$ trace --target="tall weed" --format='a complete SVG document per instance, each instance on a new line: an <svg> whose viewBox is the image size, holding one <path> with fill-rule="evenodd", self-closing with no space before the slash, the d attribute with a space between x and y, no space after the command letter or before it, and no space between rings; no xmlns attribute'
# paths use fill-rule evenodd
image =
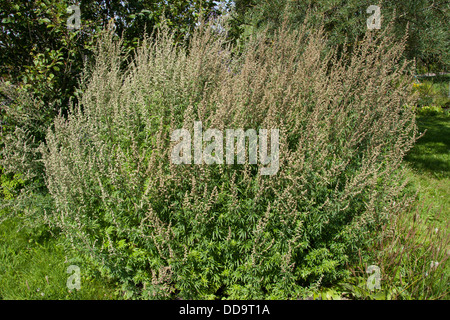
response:
<svg viewBox="0 0 450 320"><path fill-rule="evenodd" d="M46 213L45 219L66 237L68 244L81 251L105 274L120 281L129 298L192 298L273 299L302 297L319 284L335 281L347 275L345 264L358 259L357 252L373 241L373 234L410 203L411 197L404 194L402 159L415 142L417 131L413 112L402 106L414 104L410 92L412 79L406 75L410 64L400 61L404 45L393 40L388 29L378 34L369 31L358 48L350 54L329 52L323 30L312 30L305 25L295 31L283 26L271 40L263 34L252 40L241 55L236 55L224 37L203 24L195 31L188 46L174 45L173 36L162 27L155 41L145 40L126 70L120 68L124 62L120 43L108 34L98 45L95 64L90 77L83 83L81 103L73 108L67 117L59 116L48 131L46 145L41 147L47 186L55 202L56 210ZM171 162L171 132L184 127L192 134L195 121L202 121L204 128L229 129L280 129L279 170L273 177L259 175L260 164L193 164L177 165Z"/></svg>

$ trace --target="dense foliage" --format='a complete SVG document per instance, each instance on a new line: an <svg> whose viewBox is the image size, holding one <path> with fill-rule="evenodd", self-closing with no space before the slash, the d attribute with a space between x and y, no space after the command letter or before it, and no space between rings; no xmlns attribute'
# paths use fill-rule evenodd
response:
<svg viewBox="0 0 450 320"><path fill-rule="evenodd" d="M146 33L150 34L164 19L175 35L173 41L178 42L184 41L200 16L206 16L215 11L213 1L171 1L149 0L115 1L65 1L45 0L21 1L0 0L0 143L1 181L2 195L8 198L16 197L17 201L10 203L21 210L30 206L40 214L46 206L40 200L36 201L36 197L48 198L44 178L44 171L40 154L35 149L44 141L47 129L52 125L54 117L60 113L67 114L70 105L77 102L81 92L78 85L83 71L87 77L96 42L108 25L113 24L116 37L122 36L125 53L132 52ZM66 23L72 13L66 9L73 4L79 5L81 22L80 29L69 29ZM20 199L17 198L21 190Z"/></svg>
<svg viewBox="0 0 450 320"><path fill-rule="evenodd" d="M44 297L32 287L56 284L60 293L45 291L51 297L68 297L74 293L65 292L65 262L76 263L98 271L120 285L125 298L295 298L314 295L325 286L343 281L355 265L360 269L344 286L346 292L358 298L370 297L374 292L366 292L367 260L381 267L384 289L376 294L385 298L446 297L448 272L442 269L448 256L448 235L441 225L419 224L418 214L405 215L411 199L406 191L402 160L417 138L414 114L448 114L448 81L438 84L409 76L412 71L445 70L449 65L448 1L382 1L382 30L366 31L368 1L285 1L247 0L223 1L236 7L228 14L194 31L197 19L218 12L213 1L80 1L82 23L80 30L67 30L68 8L74 1L0 1L0 79L1 179L0 220L15 217L2 226L1 266L6 272L2 285L1 298L10 297ZM280 129L280 167L274 176L261 176L262 164L247 164L176 165L171 159L173 131L183 128L192 133L195 121L201 121L205 129ZM38 277L15 288L19 261L24 270L31 265ZM30 240L11 244L17 219L23 232L25 223L32 227ZM424 164L433 164L445 175L446 161L418 159ZM104 296L97 284L79 295ZM33 254L28 245L38 238L40 248ZM433 192L433 208L444 202ZM432 136L445 137L442 124ZM94 274L92 269L83 275L83 283ZM418 70L406 61L416 57ZM53 269L45 262L50 251ZM322 290L322 297L333 291ZM25 250L30 256L17 253Z"/></svg>
<svg viewBox="0 0 450 320"><path fill-rule="evenodd" d="M302 24L308 13L313 26L323 25L329 39L331 46L351 46L364 35L366 28L366 21L370 15L366 11L370 5L378 5L381 9L381 25L384 29L390 21L394 21L393 34L400 41L407 29L409 34L404 55L409 59L416 59L419 73L426 71L448 71L450 66L450 35L448 31L449 23L450 3L445 0L432 1L428 0L414 0L396 1L382 0L378 1L368 0L312 0L302 1L282 0L278 1L264 0L235 0L231 23L232 28L230 34L233 39L244 39L249 35L262 29L276 30L281 24L284 11L289 15L292 26L297 27Z"/></svg>
<svg viewBox="0 0 450 320"><path fill-rule="evenodd" d="M91 61L96 40L109 23L113 23L116 35L123 37L124 47L130 53L143 38L145 33L150 34L164 19L176 35L174 41L182 41L194 26L199 17L209 15L214 9L214 1L171 1L149 0L117 1L64 1L46 0L22 1L0 0L0 114L3 133L14 131L16 127L28 127L27 118L39 118L34 130L28 132L28 139L34 138L39 142L43 141L42 129L44 132L59 112L66 113L71 100L75 101L79 98L78 83L85 64ZM72 12L67 10L73 3L80 7L80 29L69 29L66 24ZM28 106L25 100L32 101Z"/></svg>
<svg viewBox="0 0 450 320"><path fill-rule="evenodd" d="M296 298L307 294L309 289L346 276L345 264L354 260L358 250L370 243L389 218L405 208L411 199L403 195L404 183L400 166L403 157L415 141L416 128L412 111L403 105L413 103L410 93L412 79L407 76L408 63L399 63L405 43L393 41L389 28L377 36L369 32L351 55L328 51L323 29L311 30L306 24L295 30L283 27L268 42L267 34L257 38L243 49L243 55L237 55L221 33L203 25L196 30L188 47L174 44L172 33L163 28L154 42L146 39L125 71L121 45L110 33L99 43L92 75L82 85L83 95L78 105L69 112L68 117L58 116L39 151L43 154L47 186L57 209L45 213L45 219L63 234L68 244L81 252L107 276L120 281L130 297L158 298L179 296L185 298ZM259 175L260 164L227 164L175 165L170 157L174 143L170 138L174 130L184 128L192 133L194 121L202 121L204 128L229 129L280 129L279 170L273 177Z"/></svg>

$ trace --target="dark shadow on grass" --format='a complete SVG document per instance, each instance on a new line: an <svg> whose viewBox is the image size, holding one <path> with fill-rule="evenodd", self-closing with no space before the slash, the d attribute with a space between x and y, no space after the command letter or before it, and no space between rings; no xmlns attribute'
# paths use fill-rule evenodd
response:
<svg viewBox="0 0 450 320"><path fill-rule="evenodd" d="M425 171L431 173L438 173L447 176L450 174L450 162L448 159L450 152L450 116L445 116L439 115L437 116L422 116L417 118L417 122L420 132L427 130L424 136L418 140L416 144L406 157L405 160L415 169L419 171Z"/></svg>

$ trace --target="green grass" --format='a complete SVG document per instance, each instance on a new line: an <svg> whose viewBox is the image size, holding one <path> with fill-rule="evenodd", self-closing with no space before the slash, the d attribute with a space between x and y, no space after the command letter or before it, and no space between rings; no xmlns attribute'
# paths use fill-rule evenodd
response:
<svg viewBox="0 0 450 320"><path fill-rule="evenodd" d="M417 123L420 131L424 134L405 158L412 189L417 191L417 198L410 211L404 213L398 222L397 234L377 249L386 251L379 255L379 260L391 274L386 275L385 291L385 298L389 295L403 299L449 299L449 291L450 267L448 260L450 253L449 241L450 193L450 116L446 114L417 116ZM439 268L434 270L429 266L436 261L440 262Z"/></svg>
<svg viewBox="0 0 450 320"><path fill-rule="evenodd" d="M448 113L431 116L418 116L417 123L420 131L425 132L424 136L420 139L405 159L410 169L409 177L415 187L418 191L418 198L416 202L416 209L422 218L426 219L425 223L428 227L433 224L436 228L440 229L443 235L442 243L446 243L444 249L448 258L450 254L450 248L448 244L450 215L450 115ZM450 265L447 259L442 268L442 278L448 280L444 283L437 281L435 287L443 286L442 290L447 292L442 298L448 299L450 291L448 281L450 277Z"/></svg>
<svg viewBox="0 0 450 320"><path fill-rule="evenodd" d="M442 224L448 223L450 212L450 116L446 115L436 115L418 117L417 120L420 132L425 132L424 136L421 138L407 156L406 161L410 169L409 177L415 187L419 191L418 196L417 203L423 206L423 211L424 215L432 220L439 216L439 219Z"/></svg>
<svg viewBox="0 0 450 320"><path fill-rule="evenodd" d="M20 224L19 219L3 221L0 226L0 300L20 300L24 299L33 300L47 299L56 300L64 299L89 300L110 299L116 297L116 292L111 284L101 281L99 277L93 277L83 263L73 254L65 252L55 239L50 238L44 230L39 231L22 229L17 231ZM67 286L67 281L72 274L67 274L67 267L72 264L80 266L81 285L80 290L73 289L69 290Z"/></svg>

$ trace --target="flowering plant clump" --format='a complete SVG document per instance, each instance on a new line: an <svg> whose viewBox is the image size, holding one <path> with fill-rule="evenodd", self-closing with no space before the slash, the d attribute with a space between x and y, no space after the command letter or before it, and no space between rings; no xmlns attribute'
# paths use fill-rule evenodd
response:
<svg viewBox="0 0 450 320"><path fill-rule="evenodd" d="M282 27L270 42L264 34L251 41L241 54L237 54L222 35L202 24L192 36L188 46L175 45L170 33L162 28L153 41L145 40L127 67L121 52L121 43L109 35L98 45L95 64L81 86L82 98L66 117L58 117L47 134L46 145L41 147L46 174L46 182L57 209L46 214L46 220L66 236L67 244L82 252L105 274L121 282L130 297L153 298L229 298L236 299L295 298L308 294L308 289L346 276L345 265L356 258L358 249L364 248L389 218L404 209L410 200L403 192L406 183L401 168L402 158L415 142L416 130L413 111L402 106L414 104L410 97L411 79L403 75L410 64L399 61L405 44L392 41L388 30L376 36L370 32L353 52L329 52L323 30L311 30L305 25L294 31ZM277 130L277 173L266 175L258 174L266 164L252 160L247 152L241 163L173 163L172 152L180 140L171 138L176 129L193 137L195 124L200 122L206 128L223 132L229 129L248 131ZM217 143L224 143L222 135L216 135ZM271 155L271 144L266 140Z"/></svg>

